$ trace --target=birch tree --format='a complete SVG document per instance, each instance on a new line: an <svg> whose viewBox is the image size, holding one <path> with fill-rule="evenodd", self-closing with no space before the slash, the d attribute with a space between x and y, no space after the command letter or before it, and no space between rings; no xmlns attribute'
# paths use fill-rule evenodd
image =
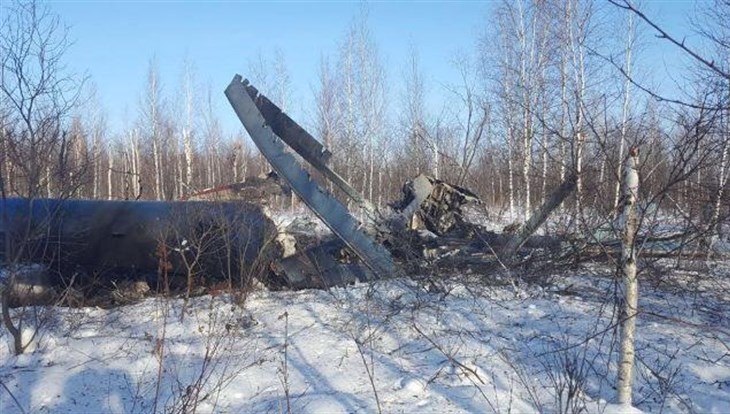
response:
<svg viewBox="0 0 730 414"><path fill-rule="evenodd" d="M220 124L213 101L213 94L212 87L208 85L205 102L205 109L203 117L206 158L205 164L206 166L206 187L212 187L218 185L224 181L221 175L221 166L219 149L223 138Z"/></svg>
<svg viewBox="0 0 730 414"><path fill-rule="evenodd" d="M154 58L150 60L148 67L146 91L143 97L140 118L147 138L152 150L153 176L154 190L154 198L160 201L163 197L164 189L162 166L163 161L162 122L163 122L162 115L162 88L156 61Z"/></svg>
<svg viewBox="0 0 730 414"><path fill-rule="evenodd" d="M713 195L713 205L712 214L708 227L708 237L713 237L719 231L723 197L727 186L730 149L730 4L726 1L715 0L712 7L705 14L705 25L695 21L698 32L709 42L714 58L713 64L720 70L720 74L715 71L701 68L704 73L703 79L709 79L711 84L716 89L715 94L718 110L716 133L719 144L719 157L716 189ZM708 258L712 250L708 249Z"/></svg>
<svg viewBox="0 0 730 414"><path fill-rule="evenodd" d="M502 142L506 150L507 186L509 213L510 219L515 217L516 198L514 162L514 148L516 140L516 132L515 125L517 118L517 112L516 103L513 97L517 82L517 78L513 69L516 63L510 31L506 29L509 25L510 15L501 7L497 12L498 29L496 34L488 31L483 35L481 47L482 55L482 65L485 77L493 76L496 86L494 93L499 107ZM496 73L490 74L493 50L496 50ZM493 49L491 40L495 35L498 39L498 47Z"/></svg>
<svg viewBox="0 0 730 414"><path fill-rule="evenodd" d="M90 132L91 150L91 162L93 166L92 172L91 195L92 200L101 197L103 178L104 139L107 129L106 117L103 111L99 95L95 86L92 86L89 100L87 104L88 109L85 113L89 114L89 118L85 120L87 125L86 130Z"/></svg>
<svg viewBox="0 0 730 414"><path fill-rule="evenodd" d="M271 54L265 54L259 50L254 57L248 60L247 64L248 78L257 89L266 95L272 102L278 106L285 112L289 110L291 105L292 88L291 81L284 53L280 48L275 48ZM267 163L262 154L257 154L257 161L259 168L258 174L265 174L269 168Z"/></svg>
<svg viewBox="0 0 730 414"><path fill-rule="evenodd" d="M194 81L192 64L188 61L185 61L184 68L182 86L185 118L182 133L184 161L184 176L183 195L189 194L193 186L193 171L194 141L193 143L194 123L193 119L194 113Z"/></svg>
<svg viewBox="0 0 730 414"><path fill-rule="evenodd" d="M615 211L618 206L620 190L620 178L622 169L625 149L630 105L631 101L632 58L636 36L635 22L633 13L627 13L627 27L626 42L624 52L624 68L625 78L623 86L623 100L621 117L618 158L619 160L616 173L617 178L614 193L614 200L613 207Z"/></svg>
<svg viewBox="0 0 730 414"><path fill-rule="evenodd" d="M420 68L418 50L411 46L402 75L405 88L401 98L402 106L401 117L401 125L408 146L407 150L411 155L415 172L419 174L426 171L438 179L438 146L432 140L427 129L425 116L425 92L423 75Z"/></svg>
<svg viewBox="0 0 730 414"><path fill-rule="evenodd" d="M335 159L345 170L345 178L362 191L369 199L373 200L377 189L379 199L382 194L376 184L375 170L382 171L384 157L375 155L383 139L386 115L386 94L385 73L377 45L368 26L367 13L363 11L350 25L340 46L338 61L339 72L337 101L340 123L338 128L341 145L337 152L333 152L336 157L344 152L344 158Z"/></svg>
<svg viewBox="0 0 730 414"><path fill-rule="evenodd" d="M129 171L126 175L127 182L124 187L132 194L125 194L125 199L129 199L130 195L132 199L140 198L142 194L143 179L141 174L140 141L140 134L138 128L131 128L127 134L127 140L128 150L126 153L128 159Z"/></svg>
<svg viewBox="0 0 730 414"><path fill-rule="evenodd" d="M568 44L569 66L572 73L572 93L575 100L572 145L573 150L572 157L573 170L575 171L577 179L576 184L576 211L581 211L584 193L583 182L583 166L586 135L585 126L585 117L586 75L586 68L585 64L587 27L590 17L590 1L568 0L565 4L565 18L564 22Z"/></svg>
<svg viewBox="0 0 730 414"><path fill-rule="evenodd" d="M337 97L338 89L337 77L332 68L329 59L325 56L321 56L318 72L318 86L315 93L315 106L316 110L315 121L315 125L316 137L323 143L324 147L333 152L337 152L334 148L339 145L338 138L338 127L341 123L340 114ZM333 185L328 179L327 184L329 190L333 191ZM340 167L335 164L335 168Z"/></svg>

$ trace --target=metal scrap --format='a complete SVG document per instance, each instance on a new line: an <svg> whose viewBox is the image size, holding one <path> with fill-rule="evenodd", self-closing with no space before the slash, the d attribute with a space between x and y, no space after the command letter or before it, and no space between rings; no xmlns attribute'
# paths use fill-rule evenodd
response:
<svg viewBox="0 0 730 414"><path fill-rule="evenodd" d="M408 228L414 230L424 228L442 237L465 223L462 207L471 203L481 204L481 201L477 195L466 189L429 176L421 174L405 184L402 189L403 197L394 207L408 223Z"/></svg>
<svg viewBox="0 0 730 414"><path fill-rule="evenodd" d="M291 198L292 193L290 188L283 182L275 171L272 171L267 174L259 176L248 177L242 182L228 184L205 189L183 198L180 200L202 200L215 201L244 200L248 202L267 205L272 204L273 200L278 197Z"/></svg>

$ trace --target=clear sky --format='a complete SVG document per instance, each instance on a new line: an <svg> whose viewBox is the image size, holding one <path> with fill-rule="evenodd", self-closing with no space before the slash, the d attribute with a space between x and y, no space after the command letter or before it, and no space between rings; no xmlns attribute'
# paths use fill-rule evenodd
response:
<svg viewBox="0 0 730 414"><path fill-rule="evenodd" d="M272 57L275 47L283 51L292 83L293 101L301 104L289 109L294 117L308 117L307 111L301 105L310 102L315 86L320 57L325 54L335 57L338 44L362 6L360 2L323 1L319 2L167 1L163 2L51 1L50 6L71 28L71 36L75 43L68 56L71 68L89 74L96 87L110 125L115 132L137 117L140 97L145 85L146 73L150 59L155 55L165 91L169 96L179 89L183 63L186 58L194 64L197 81L211 85L218 115L228 134L238 129L238 123L222 93L234 74L239 72L245 77L249 62L261 53ZM488 21L489 11L497 2L481 1L402 2L372 2L368 4L370 27L388 70L388 79L391 86L402 84L402 69L411 44L417 47L427 84L454 83L456 74L452 61L457 51L472 51L476 40ZM671 28L683 33L685 17L694 3L686 1L654 1L646 6ZM648 52L658 62L672 60L662 51L649 44Z"/></svg>
<svg viewBox="0 0 730 414"><path fill-rule="evenodd" d="M136 117L139 97L144 87L149 60L155 55L160 70L162 82L168 94L179 88L183 63L186 57L193 62L198 80L210 84L217 97L218 114L228 130L238 124L222 93L235 73L241 73L245 77L249 61L261 54L272 56L276 47L284 53L292 84L293 101L298 102L309 101L315 84L321 54L335 55L338 45L362 4L353 2L140 2L54 2L50 5L70 25L75 44L69 55L69 60L77 70L86 70L96 85L111 126L117 129L126 117L130 121ZM411 44L417 45L423 68L431 80L448 80L454 75L450 61L456 51L472 49L489 4L482 2L402 3L372 3L368 6L371 29L386 64L390 69L388 75L391 84L400 82L402 66ZM295 116L303 110L294 106L291 110Z"/></svg>

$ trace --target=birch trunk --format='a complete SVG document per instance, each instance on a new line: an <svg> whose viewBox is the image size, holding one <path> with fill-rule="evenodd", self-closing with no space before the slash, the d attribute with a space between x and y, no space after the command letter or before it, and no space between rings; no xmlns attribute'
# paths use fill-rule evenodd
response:
<svg viewBox="0 0 730 414"><path fill-rule="evenodd" d="M192 140L193 120L193 85L192 76L190 68L187 69L184 86L185 104L186 122L183 131L183 141L185 165L185 187L183 191L187 195L190 190L191 192L193 176L193 144Z"/></svg>
<svg viewBox="0 0 730 414"><path fill-rule="evenodd" d="M510 220L513 220L515 212L514 211L515 207L514 202L515 197L514 190L514 170L512 157L511 128L509 128L507 133L508 137L507 147L508 151L508 180L509 198Z"/></svg>
<svg viewBox="0 0 730 414"><path fill-rule="evenodd" d="M114 157L111 149L109 148L107 152L108 156L109 164L107 172L107 199L112 201L113 197L113 179Z"/></svg>
<svg viewBox="0 0 730 414"><path fill-rule="evenodd" d="M721 207L724 191L727 181L728 158L728 154L730 147L730 107L728 107L721 118L720 127L721 131L720 133L723 140L719 170L718 188L715 197L715 203L710 226L711 226L710 232L708 232L708 236L711 237L718 233ZM708 259L709 259L712 249L708 249ZM728 93L730 96L730 85L728 85Z"/></svg>
<svg viewBox="0 0 730 414"><path fill-rule="evenodd" d="M546 200L547 180L548 149L548 130L543 123L542 127L541 142L540 144L542 153L541 158L542 169L541 172L541 193L540 204L544 204ZM541 109L542 113L542 119L547 119L547 99L546 94L543 90Z"/></svg>
<svg viewBox="0 0 730 414"><path fill-rule="evenodd" d="M520 46L520 86L522 90L522 157L522 176L524 193L523 206L524 220L528 221L531 211L530 198L531 194L530 181L530 168L532 159L531 102L532 98L530 94L530 83L532 79L528 79L528 70L527 65L531 63L532 57L532 45L528 45L527 27L525 25L525 12L522 7L522 3L518 1L519 17L519 26L518 35Z"/></svg>
<svg viewBox="0 0 730 414"><path fill-rule="evenodd" d="M559 178L561 182L564 181L566 169L566 153L565 142L567 135L567 122L568 112L567 89L567 79L568 75L567 70L567 53L564 48L561 55L560 72L561 105L560 128L559 159Z"/></svg>
<svg viewBox="0 0 730 414"><path fill-rule="evenodd" d="M233 162L232 164L233 182L238 183L239 181L240 159L240 155L239 155L241 151L239 145L238 147L238 143L236 143L233 148Z"/></svg>
<svg viewBox="0 0 730 414"><path fill-rule="evenodd" d="M618 207L620 188L620 176L624 154L630 103L632 60L632 54L634 39L634 32L633 13L628 13L628 27L627 42L625 51L626 55L625 68L624 68L626 80L625 79L622 114L619 149L618 159L619 163L617 167L616 174L617 178L614 193L614 212Z"/></svg>
<svg viewBox="0 0 730 414"><path fill-rule="evenodd" d="M93 157L94 171L93 175L92 192L92 198L96 200L99 196L101 191L101 163L102 159L101 150L101 132L96 128L94 132L93 139Z"/></svg>
<svg viewBox="0 0 730 414"><path fill-rule="evenodd" d="M53 196L51 182L51 174L50 165L46 165L45 170L45 179L46 193L48 198L52 198ZM32 194L34 193L29 193Z"/></svg>
<svg viewBox="0 0 730 414"><path fill-rule="evenodd" d="M4 190L6 195L13 193L14 184L12 174L12 170L13 170L10 158L8 155L9 151L9 147L8 142L7 131L4 126L2 130L2 134L0 137L0 161L2 164L0 167L4 169ZM3 171L0 171L0 175L2 175Z"/></svg>
<svg viewBox="0 0 730 414"><path fill-rule="evenodd" d="M724 191L727 181L728 159L728 155L730 144L730 137L725 137L722 151L720 167L718 188L715 199L715 203L712 222L716 227L719 220L722 200Z"/></svg>
<svg viewBox="0 0 730 414"><path fill-rule="evenodd" d="M159 144L156 136L153 135L152 143L153 145L153 155L155 175L155 196L157 200L161 200L162 193L161 188L161 172L160 151Z"/></svg>
<svg viewBox="0 0 730 414"><path fill-rule="evenodd" d="M709 225L709 230L707 233L708 241L707 258L710 259L712 251L712 245L711 245L713 236L718 233L720 215L724 190L727 180L728 154L730 143L730 137L725 136L724 139L719 169L718 188L715 194L715 198L712 215Z"/></svg>
<svg viewBox="0 0 730 414"><path fill-rule="evenodd" d="M524 115L525 117L523 135L523 155L522 176L524 184L524 219L528 220L531 213L531 205L530 170L532 155L531 146L532 148L532 134L528 119L529 115L529 109L527 109Z"/></svg>
<svg viewBox="0 0 730 414"><path fill-rule="evenodd" d="M583 181L582 177L583 157L586 136L584 130L584 99L586 90L585 67L585 56L586 52L584 43L586 34L585 21L581 21L578 9L579 2L568 1L566 5L565 23L567 27L573 75L575 102L575 130L573 136L574 151L573 155L574 171L577 177L576 186L576 211L581 211L583 202Z"/></svg>
<svg viewBox="0 0 730 414"><path fill-rule="evenodd" d="M438 141L437 143L435 139L433 144L432 151L432 161L433 165L432 169L433 173L433 177L437 179L440 179L440 174L439 167L440 161L439 156L439 152Z"/></svg>
<svg viewBox="0 0 730 414"><path fill-rule="evenodd" d="M636 262L636 254L634 242L638 224L636 209L639 185L638 166L638 147L633 147L630 151L624 173L622 213L621 217L622 233L621 271L623 276L623 292L620 327L620 360L618 368L617 395L617 403L627 405L632 405L632 393L633 371L635 355L635 342L636 320L638 309L638 286Z"/></svg>
<svg viewBox="0 0 730 414"><path fill-rule="evenodd" d="M132 186L133 192L132 196L136 199L141 196L141 186L140 163L139 135L139 134L136 128L132 133L131 141L132 151L131 163L132 171Z"/></svg>

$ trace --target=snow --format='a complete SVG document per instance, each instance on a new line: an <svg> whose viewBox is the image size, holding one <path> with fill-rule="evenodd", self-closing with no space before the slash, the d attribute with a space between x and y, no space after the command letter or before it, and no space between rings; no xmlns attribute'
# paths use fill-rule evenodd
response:
<svg viewBox="0 0 730 414"><path fill-rule="evenodd" d="M608 404L602 414L642 414L642 411L632 406L616 404Z"/></svg>
<svg viewBox="0 0 730 414"><path fill-rule="evenodd" d="M256 291L241 305L228 295L197 297L186 303L181 299L148 298L138 304L107 310L92 308L46 308L38 341L30 352L15 357L6 331L0 349L0 380L7 390L0 388L0 413L159 412L197 407L197 412L288 412L318 413L376 412L379 404L383 412L529 412L586 410L590 412L621 413L668 411L727 412L730 402L730 356L727 351L729 303L720 295L695 296L645 284L642 288L637 344L637 368L633 408L608 404L614 399L615 367L611 297L614 287L610 270L597 267L544 276L547 284L535 287L516 280L496 286L463 277L440 281L427 289L412 280L399 279L321 291L278 292ZM699 283L695 274L687 274L696 287L708 283L705 292L729 291L726 267L719 267Z"/></svg>

